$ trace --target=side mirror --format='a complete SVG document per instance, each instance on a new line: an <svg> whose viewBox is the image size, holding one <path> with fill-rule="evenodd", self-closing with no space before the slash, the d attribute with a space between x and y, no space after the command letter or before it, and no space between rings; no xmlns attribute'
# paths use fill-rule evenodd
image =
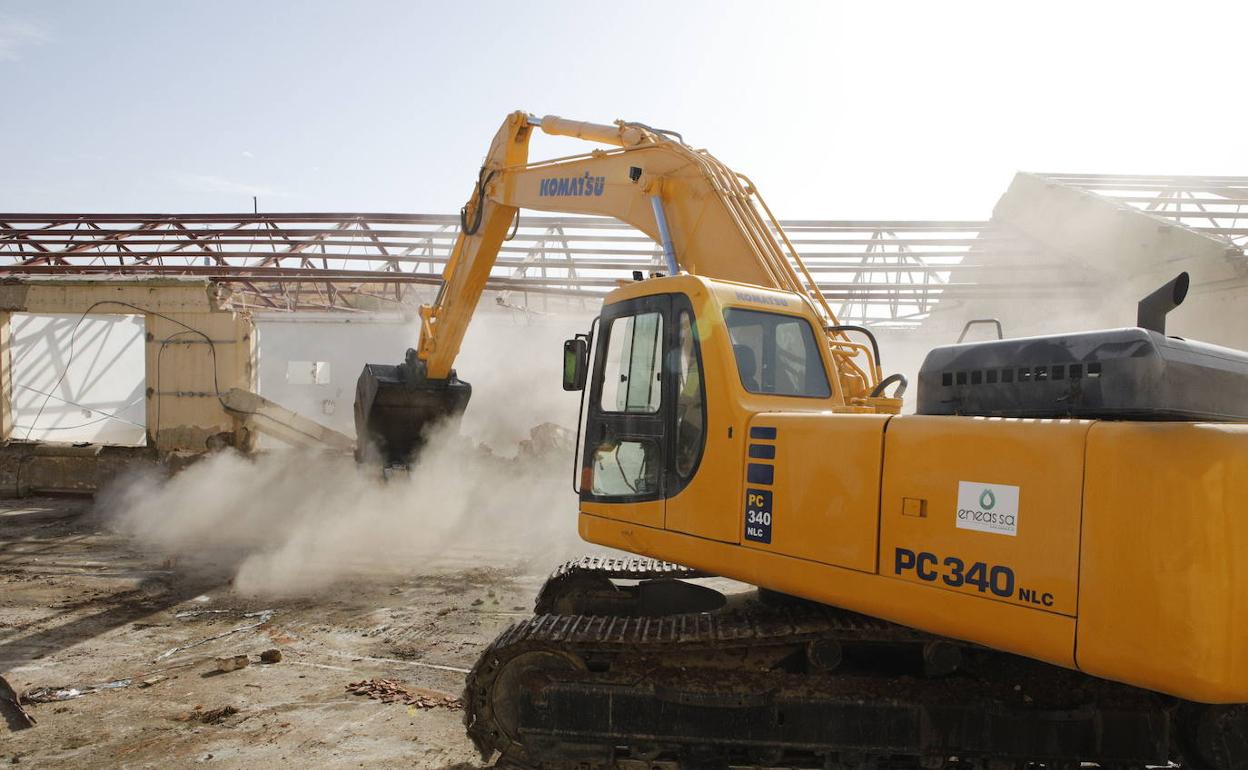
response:
<svg viewBox="0 0 1248 770"><path fill-rule="evenodd" d="M563 347L563 390L568 391L579 391L584 390L588 371L588 341L584 335L579 335L575 338L566 340Z"/></svg>

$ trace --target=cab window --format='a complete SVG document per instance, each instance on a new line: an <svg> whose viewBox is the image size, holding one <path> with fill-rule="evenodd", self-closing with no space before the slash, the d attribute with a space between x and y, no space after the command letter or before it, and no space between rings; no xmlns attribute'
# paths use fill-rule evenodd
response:
<svg viewBox="0 0 1248 770"><path fill-rule="evenodd" d="M639 413L656 413L661 403L661 377L663 326L662 315L656 311L615 318L610 326L600 402L601 410L608 412Z"/></svg>
<svg viewBox="0 0 1248 770"><path fill-rule="evenodd" d="M677 327L678 337L676 420L676 447L675 468L681 478L688 478L696 466L702 448L704 428L703 381L692 317L688 311L681 310Z"/></svg>
<svg viewBox="0 0 1248 770"><path fill-rule="evenodd" d="M661 461L657 443L651 439L638 440L627 440L602 444L595 448L592 461L593 465L592 493L601 496L626 496L650 495L659 492Z"/></svg>
<svg viewBox="0 0 1248 770"><path fill-rule="evenodd" d="M803 318L770 312L731 308L724 312L741 383L748 392L776 395L821 398L830 397L831 390L819 353L818 345L810 324Z"/></svg>

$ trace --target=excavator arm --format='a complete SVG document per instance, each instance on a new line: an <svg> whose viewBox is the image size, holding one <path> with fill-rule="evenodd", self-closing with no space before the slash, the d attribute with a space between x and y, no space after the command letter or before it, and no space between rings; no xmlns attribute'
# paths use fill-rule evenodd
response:
<svg viewBox="0 0 1248 770"><path fill-rule="evenodd" d="M613 217L631 225L661 244L668 270L791 292L805 299L823 320L836 369L833 397L842 405L862 403L880 383L880 371L869 347L850 341L802 261L750 181L702 150L691 149L678 135L630 122L603 125L515 112L508 116L493 140L471 197L461 212L461 228L444 271L442 286L434 302L420 308L421 330L419 345L402 366L390 368L393 382L372 389L372 402L391 400L395 409L374 408L357 400L357 429L362 445L368 436L387 444L387 454L396 461L417 445L425 423L440 414L453 414L467 405L466 384L457 381L453 367L469 324L504 241L522 209ZM530 163L528 145L534 129L605 145L584 154ZM361 377L359 397L369 397L367 378L386 375L374 364Z"/></svg>

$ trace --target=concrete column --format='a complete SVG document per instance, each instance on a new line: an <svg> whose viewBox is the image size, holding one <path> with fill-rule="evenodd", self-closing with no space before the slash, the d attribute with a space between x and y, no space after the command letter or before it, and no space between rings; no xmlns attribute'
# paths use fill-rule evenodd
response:
<svg viewBox="0 0 1248 770"><path fill-rule="evenodd" d="M13 406L12 402L13 388L11 345L11 312L0 312L0 440L7 440L11 438L13 427Z"/></svg>
<svg viewBox="0 0 1248 770"><path fill-rule="evenodd" d="M203 451L224 434L234 434L230 440L241 449L250 450L255 443L240 432L246 421L224 409L219 398L232 388L253 390L255 381L254 325L248 316L239 313L194 311L163 313L166 317L147 315L146 371L148 392L147 408L148 444L162 451Z"/></svg>
<svg viewBox="0 0 1248 770"><path fill-rule="evenodd" d="M151 314L144 314L145 345L145 375L144 379L146 395L145 404L145 426L147 446L152 447L157 445L156 437L157 427L156 423L157 407L159 396L156 392L156 369L157 355L162 341L155 338L154 331L156 318Z"/></svg>

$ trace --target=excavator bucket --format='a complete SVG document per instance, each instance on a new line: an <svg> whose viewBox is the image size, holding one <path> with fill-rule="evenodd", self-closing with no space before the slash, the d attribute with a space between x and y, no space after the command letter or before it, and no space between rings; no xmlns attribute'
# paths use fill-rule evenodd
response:
<svg viewBox="0 0 1248 770"><path fill-rule="evenodd" d="M360 462L378 460L386 466L408 464L428 438L428 428L447 419L457 419L464 411L471 395L471 386L457 378L453 370L447 380L432 380L426 377L424 363L417 358L415 350L408 349L404 363L398 365L366 364L358 380L354 407L357 438L356 458Z"/></svg>

